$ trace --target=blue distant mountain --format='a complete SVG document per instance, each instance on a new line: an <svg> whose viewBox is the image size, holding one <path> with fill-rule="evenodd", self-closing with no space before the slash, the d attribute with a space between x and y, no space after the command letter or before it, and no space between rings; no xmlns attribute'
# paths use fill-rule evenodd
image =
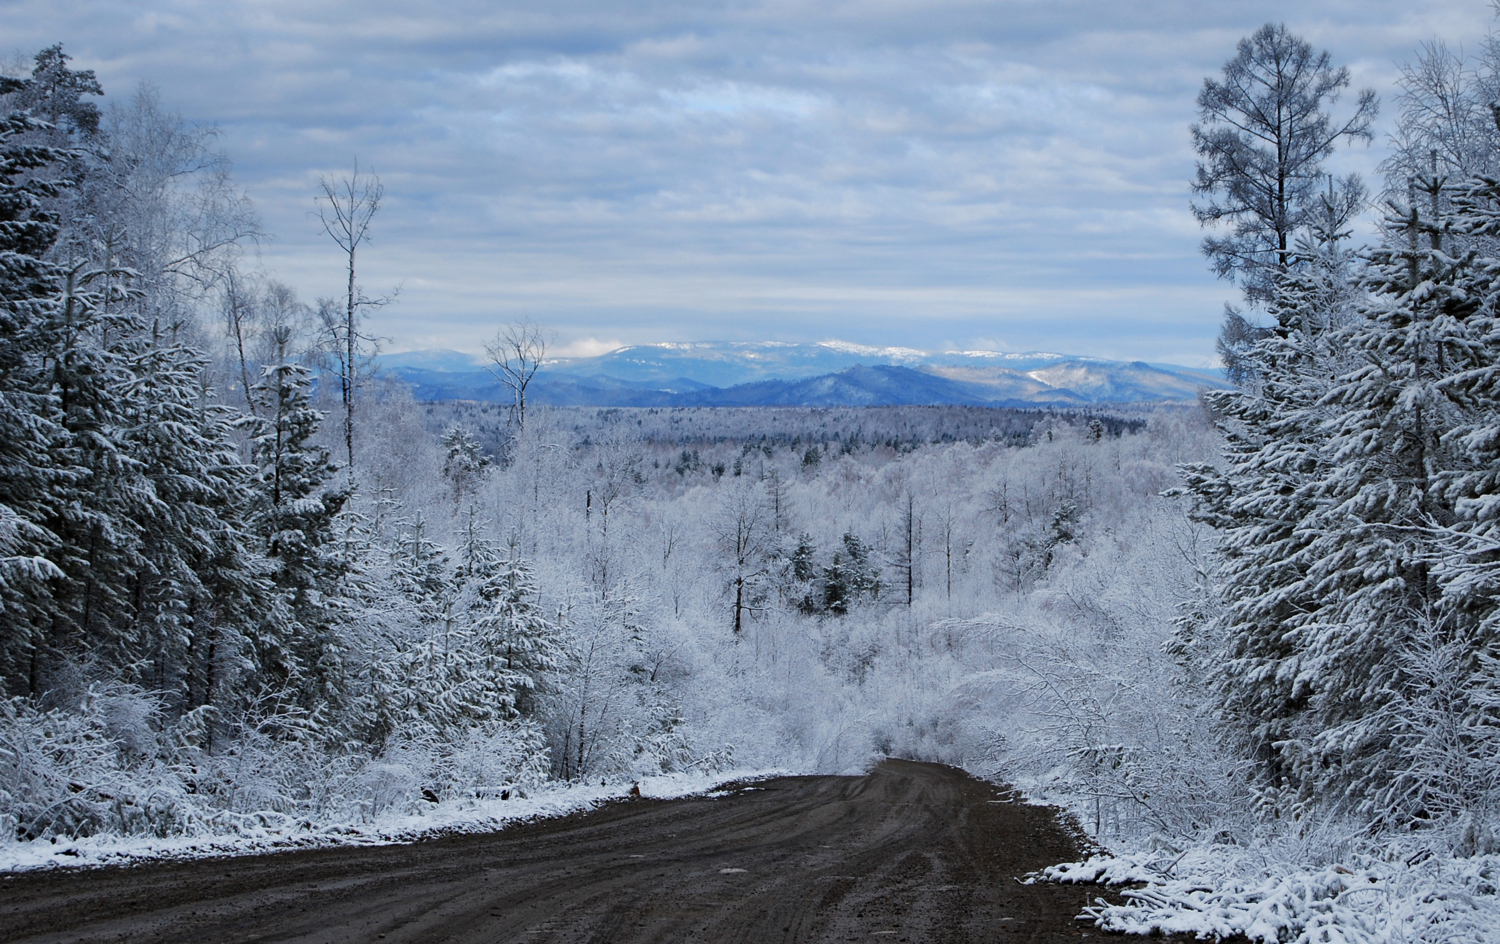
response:
<svg viewBox="0 0 1500 944"><path fill-rule="evenodd" d="M953 352L931 353L905 348L876 348L838 342L696 342L629 346L598 357L548 360L537 374L531 393L532 402L575 406L796 406L911 405L1074 406L1182 401L1195 397L1200 389L1228 387L1218 371L1048 353ZM381 367L408 382L419 400L507 401L508 395L479 358L461 352L434 350L382 355Z"/></svg>

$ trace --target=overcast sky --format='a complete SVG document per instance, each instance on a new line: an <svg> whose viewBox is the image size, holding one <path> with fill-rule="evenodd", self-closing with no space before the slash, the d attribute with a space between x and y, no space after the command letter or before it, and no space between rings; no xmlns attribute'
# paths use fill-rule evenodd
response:
<svg viewBox="0 0 1500 944"><path fill-rule="evenodd" d="M4 43L25 54L60 40L78 68L95 68L110 100L126 99L144 81L187 120L213 124L272 235L260 263L308 299L340 292L340 259L312 215L319 175L347 173L354 161L379 175L388 192L359 275L372 293L401 284L401 299L375 317L392 350L443 346L475 351L501 321L526 315L554 329L560 349L593 354L624 343L676 340L844 340L932 349L1046 350L1205 365L1229 287L1206 271L1187 200L1194 160L1187 133L1200 83L1233 55L1236 41L1269 20L1282 21L1380 93L1387 128L1399 65L1434 37L1474 48L1494 23L1491 5L1480 0L1303 0L1299 2L1063 0L812 2L395 2L312 0L0 0ZM1372 176L1381 141L1339 158Z"/></svg>

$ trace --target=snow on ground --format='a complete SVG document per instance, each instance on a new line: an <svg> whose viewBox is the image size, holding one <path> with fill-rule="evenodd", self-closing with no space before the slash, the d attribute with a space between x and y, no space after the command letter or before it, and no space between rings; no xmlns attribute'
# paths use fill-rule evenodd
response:
<svg viewBox="0 0 1500 944"><path fill-rule="evenodd" d="M1037 874L1032 880L1068 882L1144 883L1143 887L1124 890L1125 905L1098 904L1087 911L1101 929L1134 934L1191 933L1202 939L1240 936L1261 944L1495 944L1500 941L1500 855L1384 861L1369 857L1351 857L1350 863L1308 867L1273 861L1253 866L1254 854L1234 847L1201 845L1169 859L1160 854L1096 855L1082 862L1053 866Z"/></svg>
<svg viewBox="0 0 1500 944"><path fill-rule="evenodd" d="M1111 841L1116 851L1101 850L1081 861L1049 866L1027 880L1127 886L1119 891L1125 902L1117 905L1100 900L1084 914L1105 931L1139 935L1190 934L1202 940L1246 940L1260 944L1500 944L1500 852L1489 839L1476 848L1492 853L1461 857L1434 852L1447 846L1437 835L1386 838L1383 844L1359 839L1335 821L1298 837L1293 832L1273 833L1241 845L1212 842L1175 843L1160 835ZM1059 792L1040 781L1024 781L1023 801L1070 810L1077 821L1086 819L1087 799Z"/></svg>
<svg viewBox="0 0 1500 944"><path fill-rule="evenodd" d="M153 860L205 858L336 846L397 844L452 834L492 832L520 822L571 814L627 797L638 785L639 795L659 800L701 795L729 795L720 788L729 783L780 776L788 771L773 769L661 775L631 782L543 785L522 798L451 801L433 805L420 812L383 816L370 823L315 824L279 813L266 812L234 817L232 830L208 835L164 837L107 835L77 839L0 843L0 872L54 868L130 864Z"/></svg>

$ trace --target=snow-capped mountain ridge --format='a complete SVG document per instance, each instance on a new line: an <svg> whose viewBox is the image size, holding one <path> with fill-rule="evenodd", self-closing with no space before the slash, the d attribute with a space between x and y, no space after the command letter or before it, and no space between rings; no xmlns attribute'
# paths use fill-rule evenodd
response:
<svg viewBox="0 0 1500 944"><path fill-rule="evenodd" d="M657 406L930 404L1086 406L1090 404L1181 401L1192 398L1200 388L1225 385L1217 372L1170 365L1120 361L1050 352L953 351L932 353L905 347L877 347L829 339L821 342L666 342L626 346L597 357L546 359L532 389L536 402L607 406ZM420 399L505 400L505 393L479 357L455 351L416 351L383 356L383 366L412 385Z"/></svg>

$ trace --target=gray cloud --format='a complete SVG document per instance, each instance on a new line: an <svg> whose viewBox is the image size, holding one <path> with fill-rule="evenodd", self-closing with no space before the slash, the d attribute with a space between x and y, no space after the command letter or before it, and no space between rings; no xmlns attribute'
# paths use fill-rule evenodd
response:
<svg viewBox="0 0 1500 944"><path fill-rule="evenodd" d="M50 2L5 4L9 41L30 49L61 40L80 66L97 69L112 99L147 81L188 118L215 124L276 239L263 263L309 296L337 292L339 263L310 216L318 175L346 171L354 158L383 176L389 194L361 274L372 289L403 282L402 301L381 313L380 330L399 345L474 348L499 320L524 313L555 326L562 341L830 337L922 347L989 344L1205 363L1221 307L1233 289L1212 279L1196 253L1200 234L1186 209L1193 159L1186 134L1198 85L1265 19L1281 19L1389 97L1397 63L1432 35L1472 42L1489 27L1489 13L1472 3L1317 0L1302 3L1154 2L863 2L447 4L430 10L392 2ZM1347 154L1340 163L1369 171L1379 148Z"/></svg>

